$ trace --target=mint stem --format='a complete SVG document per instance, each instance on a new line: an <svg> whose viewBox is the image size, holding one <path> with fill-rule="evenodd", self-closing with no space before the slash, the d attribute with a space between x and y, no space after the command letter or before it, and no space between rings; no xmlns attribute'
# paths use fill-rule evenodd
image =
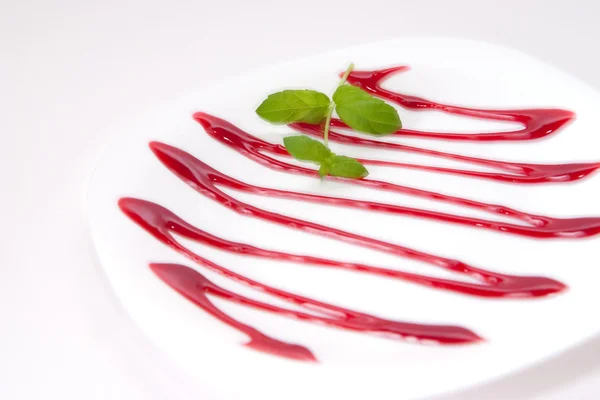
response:
<svg viewBox="0 0 600 400"><path fill-rule="evenodd" d="M348 67L341 79L339 85L338 83L338 87L344 85L348 77L354 68L354 64L352 62Z"/></svg>
<svg viewBox="0 0 600 400"><path fill-rule="evenodd" d="M324 132L324 144L327 148L328 147L328 143L329 129L333 111L334 109L334 105L333 101L332 101L329 106L328 112L325 123Z"/></svg>
<svg viewBox="0 0 600 400"><path fill-rule="evenodd" d="M324 145L328 147L328 140L330 125L331 120L333 111L335 107L335 102L331 101L325 123L324 132ZM354 68L354 64L352 62L348 67L341 79L336 89L345 84L348 77Z"/></svg>

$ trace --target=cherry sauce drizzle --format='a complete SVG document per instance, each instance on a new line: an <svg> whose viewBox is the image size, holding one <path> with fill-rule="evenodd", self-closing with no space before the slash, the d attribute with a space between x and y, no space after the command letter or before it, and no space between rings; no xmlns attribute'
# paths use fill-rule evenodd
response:
<svg viewBox="0 0 600 400"><path fill-rule="evenodd" d="M419 97L390 91L380 85L393 74L408 71L409 66L398 66L385 69L366 71L354 71L347 77L347 82L364 90L376 96L397 104L406 109L417 110L435 110L451 114L482 119L519 123L524 126L521 130L506 132L474 133L470 134L460 133L445 133L403 129L397 132L398 135L449 140L492 141L511 141L539 139L555 133L576 117L572 111L561 109L530 109L508 110L492 110L462 107L444 104Z"/></svg>
<svg viewBox="0 0 600 400"><path fill-rule="evenodd" d="M526 212L495 204L486 203L449 195L395 184L385 181L369 179L352 180L332 177L326 178L351 184L409 195L451 204L499 215L510 217L528 225L521 225L443 213L427 210L381 203L299 193L253 186L220 174L219 183L234 189L257 194L365 209L374 211L408 215L531 237L542 238L568 238L593 236L600 233L600 217L556 218ZM288 153L282 146L270 143L251 135L225 120L205 113L197 113L193 116L204 128L207 134L241 154L269 168L295 174L318 177L318 171L284 162L264 154L268 152L280 155ZM151 146L154 152L169 148L154 142ZM195 161L189 161L200 169L205 168ZM191 160L188 153L182 159ZM173 147L167 153L175 154Z"/></svg>
<svg viewBox="0 0 600 400"><path fill-rule="evenodd" d="M154 203L134 198L121 198L118 205L124 213L155 238L193 261L226 277L310 310L316 310L326 316L321 316L284 308L255 300L234 293L216 285L195 270L178 264L155 264L151 266L155 273L170 286L212 315L249 336L251 340L247 346L278 355L301 360L316 360L311 352L304 347L280 341L263 334L252 328L235 320L216 308L206 296L209 294L262 310L297 319L357 331L382 334L392 338L415 338L424 342L432 342L448 344L456 344L480 341L481 338L469 330L461 327L449 325L429 325L392 321L340 307L278 289L251 279L214 263L190 250L178 242L171 233L227 251L289 261L316 263L324 262L334 266L343 264L314 257L298 256L261 249L239 243L235 243L218 238L192 226L165 208ZM549 286L561 284L548 280Z"/></svg>
<svg viewBox="0 0 600 400"><path fill-rule="evenodd" d="M315 356L306 347L277 340L225 314L210 301L209 295L287 317L361 332L384 334L391 337L446 344L472 343L482 340L477 334L463 327L448 325L432 325L393 321L322 302L265 285L218 265L186 248L174 238L173 234L225 251L263 258L384 276L466 295L495 298L532 298L555 294L567 289L565 284L546 277L505 275L473 266L459 260L451 259L265 210L243 202L221 190L219 186L252 194L422 218L536 238L581 238L600 234L600 217L558 218L539 215L502 206L371 179L352 180L330 177L326 179L443 202L513 219L516 223L507 223L491 219L475 218L383 203L294 192L249 184L225 175L183 150L158 142L151 142L150 147L158 159L174 174L201 194L240 214L425 263L471 277L472 282L440 278L362 264L270 250L217 237L190 224L160 205L136 198L122 198L118 204L124 213L155 238L202 266L229 278L321 315L284 308L248 298L218 286L193 269L177 264L151 264L151 269L168 285L219 320L244 333L250 338L247 347L296 360L315 361ZM524 127L513 132L463 133L443 133L401 129L394 135L449 140L476 141L516 141L540 139L555 133L575 118L574 112L558 109L488 110L453 106L390 91L380 86L390 75L407 70L405 66L380 70L352 72L347 81L376 96L412 110L433 110L472 118L518 122ZM329 140L347 144L420 154L492 168L498 172L485 172L388 161L361 159L364 164L416 169L510 183L525 184L575 181L586 177L600 168L600 162L545 164L519 163L473 157L347 135L332 129ZM210 136L239 153L269 168L294 174L319 177L315 170L284 162L267 154L290 157L283 146L262 140L217 117L201 112L193 115ZM290 125L293 129L312 136L322 137L322 127L299 123ZM332 128L348 129L341 120L332 119Z"/></svg>

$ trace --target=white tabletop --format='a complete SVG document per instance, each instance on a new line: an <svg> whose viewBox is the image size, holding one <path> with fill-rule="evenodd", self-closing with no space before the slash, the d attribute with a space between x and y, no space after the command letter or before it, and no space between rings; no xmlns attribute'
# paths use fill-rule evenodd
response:
<svg viewBox="0 0 600 400"><path fill-rule="evenodd" d="M115 298L100 269L94 264L82 207L85 181L101 148L114 137L113 129L149 108L207 84L210 78L225 78L239 71L358 43L409 35L447 35L481 39L511 46L556 65L600 89L600 58L598 50L600 3L595 0L386 0L299 0L293 3L279 0L195 0L162 2L155 0L106 0L94 2L82 0L0 0L0 168L2 228L0 232L0 399L192 399L183 379L133 324ZM523 399L549 400L566 399L596 399L600 397L600 337L539 366L438 400ZM219 399L216 394L196 392L194 398Z"/></svg>

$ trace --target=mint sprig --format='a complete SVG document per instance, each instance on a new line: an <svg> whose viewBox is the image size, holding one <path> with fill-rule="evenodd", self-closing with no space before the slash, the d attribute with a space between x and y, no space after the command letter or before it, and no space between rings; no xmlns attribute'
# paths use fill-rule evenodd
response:
<svg viewBox="0 0 600 400"><path fill-rule="evenodd" d="M395 108L386 103L382 100L374 97L359 88L353 86L345 85L338 87L333 96L333 101L336 105L336 112L343 121L349 126L358 131L380 136L391 134L401 128L401 122L398 114Z"/></svg>
<svg viewBox="0 0 600 400"><path fill-rule="evenodd" d="M319 174L322 178L328 175L336 176L355 179L366 177L368 173L367 169L358 161L352 158L335 154L327 147L319 141L303 135L298 135L284 138L284 144L291 156L298 160L311 162L320 166L319 170Z"/></svg>
<svg viewBox="0 0 600 400"><path fill-rule="evenodd" d="M304 135L297 136L293 136L284 138L284 144L288 152L296 159L302 161L307 161L319 164L321 164L333 154L329 148L319 141Z"/></svg>
<svg viewBox="0 0 600 400"><path fill-rule="evenodd" d="M284 139L284 144L290 155L299 160L313 162L320 166L319 173L322 178L328 175L357 179L363 178L368 175L367 169L356 159L332 153L328 147L328 138L331 120L334 110L343 122L357 131L373 135L381 136L390 134L401 128L401 121L395 108L357 87L345 85L347 78L355 66L350 64L341 79L331 101L327 95L313 90L286 90L269 95L255 111L259 116L269 122L276 124L288 124L296 122L303 122L311 124L323 124L324 144L306 136L292 136Z"/></svg>
<svg viewBox="0 0 600 400"><path fill-rule="evenodd" d="M329 175L357 179L366 177L368 175L368 171L361 162L355 159L350 157L340 155L332 154L325 164L325 170ZM322 177L324 176L320 169L319 173Z"/></svg>
<svg viewBox="0 0 600 400"><path fill-rule="evenodd" d="M335 99L330 103L324 129L324 144L328 147L328 137L330 126L331 119L335 105ZM352 71L354 67L354 63L351 63L346 70L342 77L334 94L342 87L343 87L348 77Z"/></svg>
<svg viewBox="0 0 600 400"><path fill-rule="evenodd" d="M270 95L257 109L256 113L264 119L275 124L287 124L295 122L304 122L312 124L317 124L323 121L328 113L331 102L328 96L322 93L312 90L285 90Z"/></svg>

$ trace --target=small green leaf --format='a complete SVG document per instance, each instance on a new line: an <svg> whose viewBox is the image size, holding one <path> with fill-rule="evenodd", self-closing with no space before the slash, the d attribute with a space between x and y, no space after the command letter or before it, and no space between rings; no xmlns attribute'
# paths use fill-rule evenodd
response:
<svg viewBox="0 0 600 400"><path fill-rule="evenodd" d="M285 90L280 92L274 93L268 96L256 110L256 113L262 118L272 123L279 124L287 124L295 122L304 122L312 124L317 124L323 121L326 117L330 101L327 95L313 90Z"/></svg>
<svg viewBox="0 0 600 400"><path fill-rule="evenodd" d="M293 136L284 138L284 144L288 152L296 159L303 161L310 161L319 164L325 163L330 157L332 153L326 146L319 141L306 136L302 135L300 136Z"/></svg>
<svg viewBox="0 0 600 400"><path fill-rule="evenodd" d="M339 86L333 96L333 100L336 105L336 111L340 118L349 126L355 130L376 135L386 135L394 132L401 128L401 122L397 111L391 106L380 99L374 97L359 88L348 85Z"/></svg>
<svg viewBox="0 0 600 400"><path fill-rule="evenodd" d="M334 176L357 179L363 178L368 175L368 170L360 162L353 158L348 157L344 156L334 155L330 159L329 174Z"/></svg>

